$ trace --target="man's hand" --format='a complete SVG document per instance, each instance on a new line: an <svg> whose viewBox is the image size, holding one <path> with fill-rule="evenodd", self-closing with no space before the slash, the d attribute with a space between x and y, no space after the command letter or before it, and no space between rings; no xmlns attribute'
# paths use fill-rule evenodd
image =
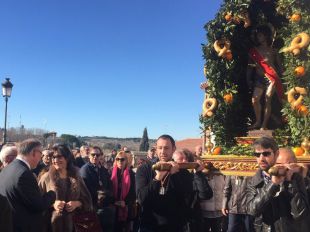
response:
<svg viewBox="0 0 310 232"><path fill-rule="evenodd" d="M205 169L205 165L201 160L197 160L196 163L200 164L199 165L195 170L197 171L195 172L202 171Z"/></svg>
<svg viewBox="0 0 310 232"><path fill-rule="evenodd" d="M285 176L272 176L271 179L272 183L273 183L277 185L279 185L284 182L285 178Z"/></svg>
<svg viewBox="0 0 310 232"><path fill-rule="evenodd" d="M224 216L228 216L229 211L227 210L229 209L224 208L222 209L222 213Z"/></svg>
<svg viewBox="0 0 310 232"><path fill-rule="evenodd" d="M70 212L74 211L74 210L82 205L80 201L70 201L66 203L65 206L66 211Z"/></svg>
<svg viewBox="0 0 310 232"><path fill-rule="evenodd" d="M65 201L56 200L53 205L54 209L58 212L62 212L64 208L66 203L65 202Z"/></svg>
<svg viewBox="0 0 310 232"><path fill-rule="evenodd" d="M169 162L172 166L169 172L171 173L169 174L174 174L178 172L179 172L179 167L178 163L177 163L173 161L169 161L168 164Z"/></svg>
<svg viewBox="0 0 310 232"><path fill-rule="evenodd" d="M117 201L116 200L115 205L120 207L123 208L126 206L125 203L125 201Z"/></svg>

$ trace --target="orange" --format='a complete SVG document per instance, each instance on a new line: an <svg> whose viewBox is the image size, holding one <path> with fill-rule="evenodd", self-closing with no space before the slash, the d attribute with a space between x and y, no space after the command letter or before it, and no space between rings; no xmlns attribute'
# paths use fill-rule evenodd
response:
<svg viewBox="0 0 310 232"><path fill-rule="evenodd" d="M299 66L296 68L295 68L294 72L295 70L295 74L297 77L301 77L305 75L305 68L303 66Z"/></svg>
<svg viewBox="0 0 310 232"><path fill-rule="evenodd" d="M225 55L225 58L230 61L230 59L231 61L233 57L231 52L227 52Z"/></svg>
<svg viewBox="0 0 310 232"><path fill-rule="evenodd" d="M302 105L298 107L298 110L301 115L306 116L307 116L309 112L308 108L304 105Z"/></svg>
<svg viewBox="0 0 310 232"><path fill-rule="evenodd" d="M229 13L228 12L225 16L225 20L229 22L230 21L232 20L232 15Z"/></svg>
<svg viewBox="0 0 310 232"><path fill-rule="evenodd" d="M294 152L296 156L302 156L304 153L305 152L303 148L299 147L294 147L293 149L293 153Z"/></svg>
<svg viewBox="0 0 310 232"><path fill-rule="evenodd" d="M294 13L291 17L291 21L295 22L299 22L301 19L301 15L296 13Z"/></svg>
<svg viewBox="0 0 310 232"><path fill-rule="evenodd" d="M221 147L215 147L212 154L214 155L218 155L221 154L222 150Z"/></svg>
<svg viewBox="0 0 310 232"><path fill-rule="evenodd" d="M233 95L230 93L226 94L225 93L224 97L223 97L226 104L231 104L233 100Z"/></svg>

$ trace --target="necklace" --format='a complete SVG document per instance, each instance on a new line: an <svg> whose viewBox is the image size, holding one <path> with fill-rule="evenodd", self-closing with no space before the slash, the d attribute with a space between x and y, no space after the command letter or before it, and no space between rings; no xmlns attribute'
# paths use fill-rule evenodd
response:
<svg viewBox="0 0 310 232"><path fill-rule="evenodd" d="M159 191L159 195L165 195L166 191L165 184L166 186L166 181L168 177L169 176L170 176L169 172L161 181L161 186Z"/></svg>

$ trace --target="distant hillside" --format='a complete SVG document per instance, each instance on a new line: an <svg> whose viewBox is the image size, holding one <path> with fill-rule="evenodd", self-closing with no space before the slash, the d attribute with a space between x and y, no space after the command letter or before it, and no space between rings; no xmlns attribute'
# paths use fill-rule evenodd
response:
<svg viewBox="0 0 310 232"><path fill-rule="evenodd" d="M90 145L96 145L101 147L105 150L111 150L115 148L123 147L125 146L129 148L129 150L136 151L138 151L140 146L141 138L118 138L102 136L94 136L90 137L88 136L84 136L82 137L78 137L80 140ZM154 145L156 141L155 139L149 139L149 142L150 146Z"/></svg>

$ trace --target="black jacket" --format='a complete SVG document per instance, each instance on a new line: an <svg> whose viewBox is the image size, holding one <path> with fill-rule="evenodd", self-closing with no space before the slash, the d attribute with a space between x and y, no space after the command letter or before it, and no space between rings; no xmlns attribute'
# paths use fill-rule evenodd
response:
<svg viewBox="0 0 310 232"><path fill-rule="evenodd" d="M307 217L309 213L309 208L305 186L303 178L299 174L294 174L290 182L284 182L281 186L273 184L272 182L265 184L261 170L259 170L253 178L247 189L247 205L249 213L255 216L254 226L256 231L271 232L275 231L278 232L303 232L310 231L305 225L302 229L303 222Z"/></svg>
<svg viewBox="0 0 310 232"><path fill-rule="evenodd" d="M202 173L191 174L186 170L182 170L170 176L166 187L166 191L164 195L159 194L161 183L160 181L154 180L155 174L150 165L152 164L146 163L138 168L136 175L136 180L137 198L142 208L141 219L141 227L146 228L150 231L160 231L162 227L172 232L177 231L181 231L183 227L189 220L193 213L192 209L193 197L198 190L198 197L201 199L208 199L212 197L212 191Z"/></svg>
<svg viewBox="0 0 310 232"><path fill-rule="evenodd" d="M12 232L13 230L12 219L12 215L11 208L8 201L7 200L5 196L0 195L0 231L8 232Z"/></svg>
<svg viewBox="0 0 310 232"><path fill-rule="evenodd" d="M96 208L97 205L98 197L97 191L100 190L104 191L105 195L105 199L104 199L102 207L105 207L114 202L113 198L112 187L112 183L110 179L110 176L106 168L102 167L98 168L97 172L96 169L94 165L88 162L88 163L84 164L79 171L79 172L85 183L91 195L92 200L93 204ZM100 180L102 184L101 188L99 182Z"/></svg>
<svg viewBox="0 0 310 232"><path fill-rule="evenodd" d="M250 177L234 176L227 176L225 180L223 203L222 208L229 209L229 213L236 214L247 214L246 203L246 189L251 179Z"/></svg>
<svg viewBox="0 0 310 232"><path fill-rule="evenodd" d="M12 209L12 213L13 221L14 231L23 232L42 232L42 222L43 220L42 215L43 211L47 210L54 202L56 197L54 192L50 191L42 196L40 192L36 178L32 172L25 163L17 159L16 159L10 164L4 168L0 174L0 194L6 197Z"/></svg>

